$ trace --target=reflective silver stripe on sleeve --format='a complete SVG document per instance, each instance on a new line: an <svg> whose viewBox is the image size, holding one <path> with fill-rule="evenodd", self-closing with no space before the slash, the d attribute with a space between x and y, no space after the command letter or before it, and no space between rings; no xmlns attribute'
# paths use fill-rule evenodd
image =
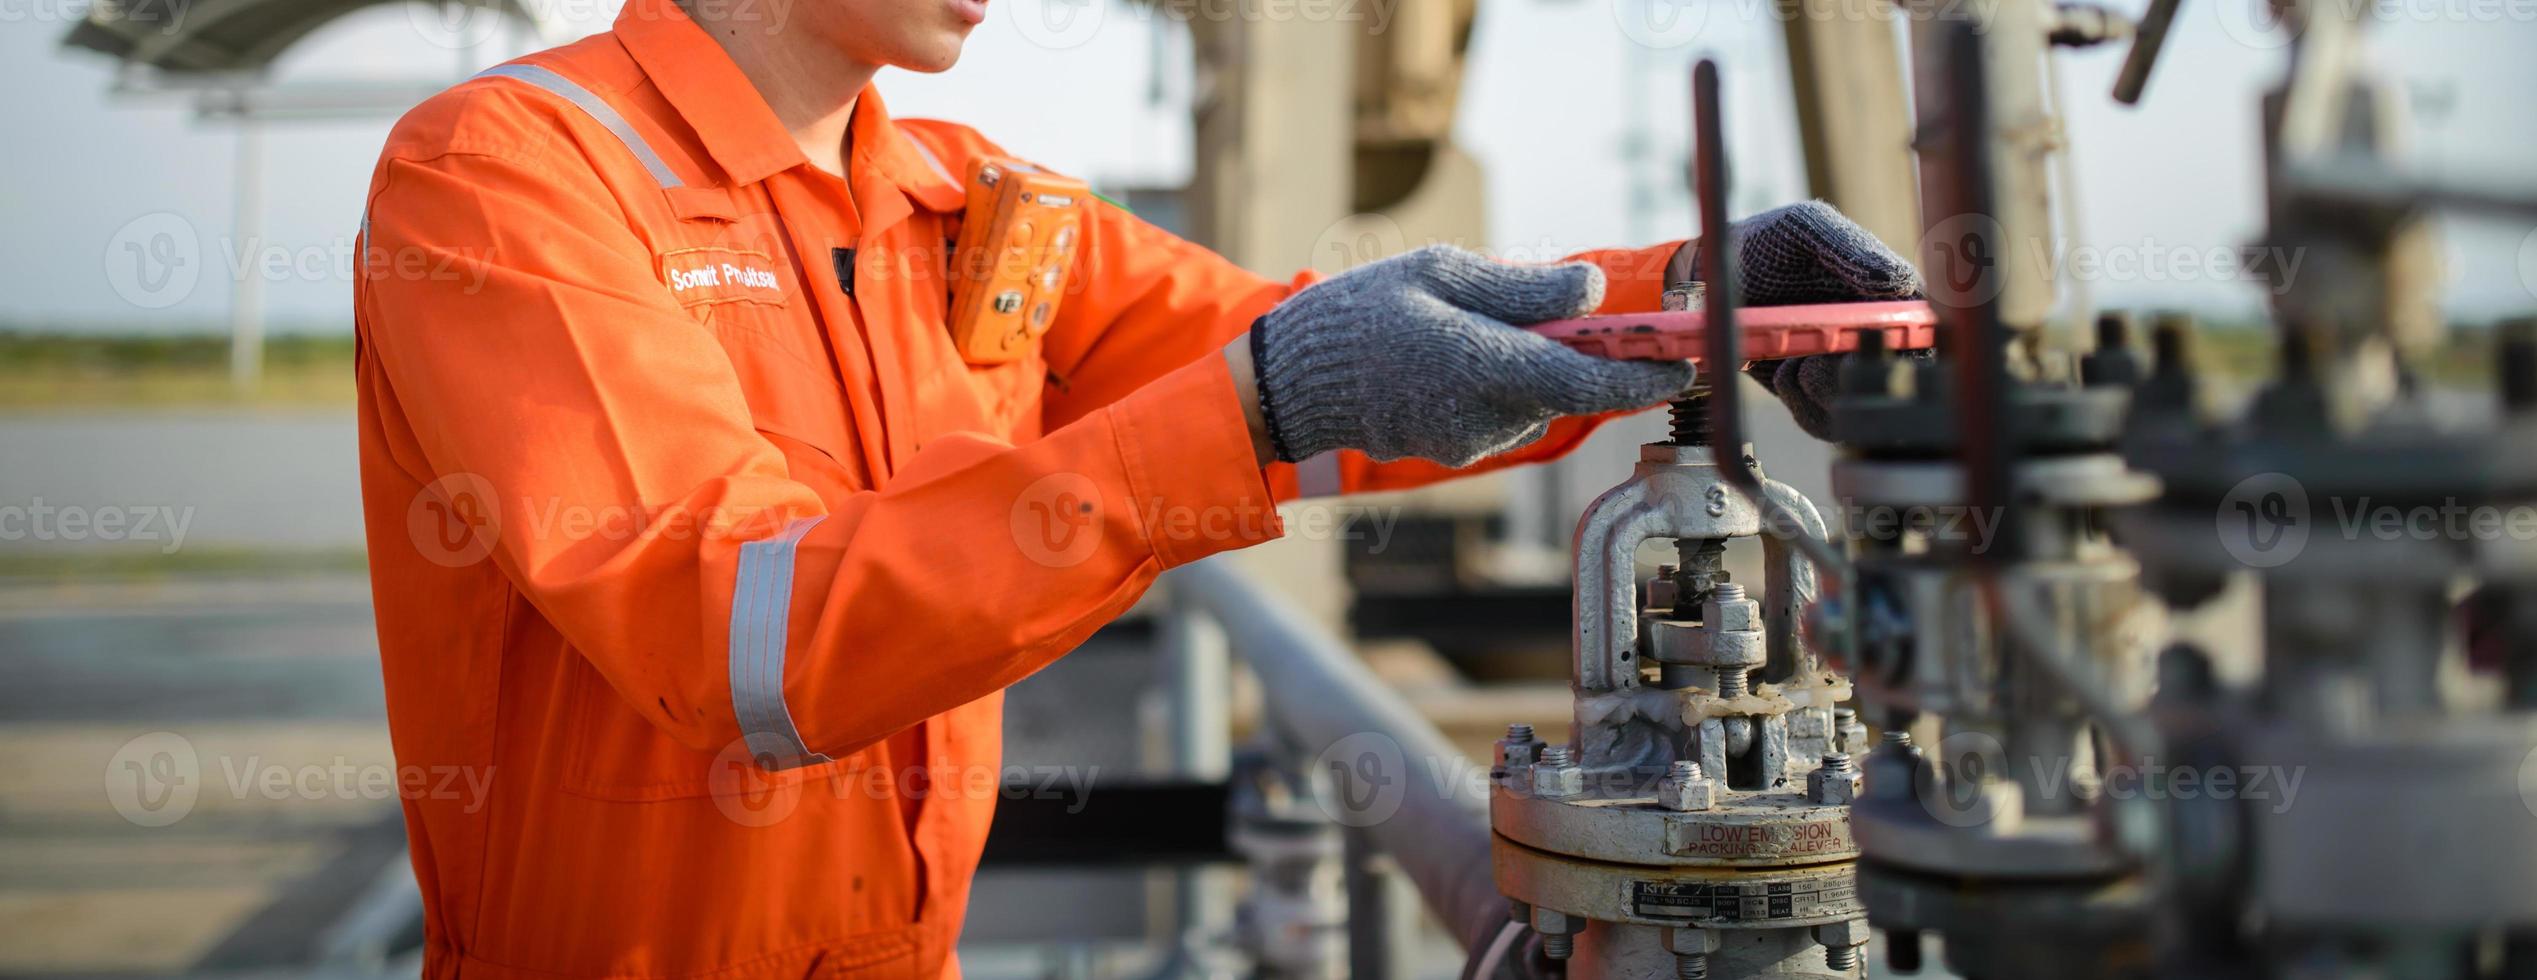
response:
<svg viewBox="0 0 2537 980"><path fill-rule="evenodd" d="M936 155L921 141L903 131L900 136L908 141L931 169L945 181L958 185L959 181L955 179Z"/></svg>
<svg viewBox="0 0 2537 980"><path fill-rule="evenodd" d="M619 138L663 188L681 187L683 182L648 145L625 118L601 98L573 81L547 68L523 64L507 64L488 69L478 74L476 78L501 77L521 81L552 92L575 105Z"/></svg>
<svg viewBox="0 0 2537 980"><path fill-rule="evenodd" d="M783 699L783 681L796 545L823 517L797 518L775 537L742 544L735 583L729 632L729 675L735 714L751 757L769 769L786 769L830 760L806 748Z"/></svg>
<svg viewBox="0 0 2537 980"><path fill-rule="evenodd" d="M1341 495L1343 488L1339 454L1334 451L1318 454L1296 464L1299 497L1324 497Z"/></svg>

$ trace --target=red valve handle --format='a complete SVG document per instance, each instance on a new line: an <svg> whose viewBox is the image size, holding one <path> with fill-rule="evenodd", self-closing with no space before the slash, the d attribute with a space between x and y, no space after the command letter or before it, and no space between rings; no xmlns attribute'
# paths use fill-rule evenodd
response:
<svg viewBox="0 0 2537 980"><path fill-rule="evenodd" d="M1742 353L1753 362L1855 350L1864 332L1883 330L1888 350L1927 348L1936 344L1937 316L1926 300L1906 300L1741 308L1736 313L1743 335ZM1585 353L1606 358L1637 360L1698 360L1705 356L1703 311L1685 311L1593 316L1535 324L1525 328Z"/></svg>

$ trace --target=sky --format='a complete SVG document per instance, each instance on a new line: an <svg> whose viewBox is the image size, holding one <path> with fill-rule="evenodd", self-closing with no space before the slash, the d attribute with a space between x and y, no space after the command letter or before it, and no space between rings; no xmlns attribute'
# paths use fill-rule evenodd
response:
<svg viewBox="0 0 2537 980"><path fill-rule="evenodd" d="M103 57L58 44L82 10L79 0L0 0L0 131L13 134L0 160L8 235L0 237L0 327L97 331L225 330L235 280L256 277L275 330L346 331L352 228L389 115L265 126L258 234L237 235L240 135L230 122L203 119L175 96L112 95L113 69ZM1489 245L1511 253L1663 241L1696 231L1679 178L1687 142L1686 65L1705 54L1725 64L1741 212L1804 196L1776 25L1767 0L1483 0L1455 136L1486 170ZM2104 304L2254 312L2264 297L2239 269L2240 247L2262 230L2255 99L2283 70L2279 37L2250 20L2251 0L2188 0L2142 106L2120 107L2107 97L2121 46L2063 54L2060 69L2080 194L2078 227L2053 246ZM996 0L958 67L938 76L889 71L880 82L895 114L964 121L1017 152L1109 186L1182 184L1190 173L1191 50L1183 27L1124 0ZM2507 180L2537 195L2537 0L2373 0L2388 19L2372 35L2375 59L2395 71L2408 112L2406 164L2425 173ZM516 53L605 29L618 0L537 0L559 27L546 42L404 3L372 7L325 27L283 59L274 80L300 86L364 80L444 84ZM2537 310L2537 223L2484 219L2444 225L2452 312L2463 319ZM1378 18L1400 0L1331 0L1323 9ZM1231 10L1230 0L1178 9Z"/></svg>

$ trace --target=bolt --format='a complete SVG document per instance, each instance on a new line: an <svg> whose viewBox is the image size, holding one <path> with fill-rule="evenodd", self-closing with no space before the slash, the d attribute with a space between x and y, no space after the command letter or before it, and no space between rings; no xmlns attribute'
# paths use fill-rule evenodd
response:
<svg viewBox="0 0 2537 980"><path fill-rule="evenodd" d="M1686 812L1711 809L1715 804L1717 786L1706 777L1697 761L1685 759L1672 762L1667 776L1660 780L1657 789L1657 802L1663 808L1679 812Z"/></svg>
<svg viewBox="0 0 2537 980"><path fill-rule="evenodd" d="M1583 773L1575 764L1574 750L1568 745L1554 745L1543 748L1533 771L1533 792L1545 798L1559 799L1577 796L1583 792Z"/></svg>
<svg viewBox="0 0 2537 980"><path fill-rule="evenodd" d="M1857 799L1864 784L1863 776L1848 754L1835 752L1822 757L1820 767L1807 774L1807 796L1811 802L1824 805L1846 805Z"/></svg>
<svg viewBox="0 0 2537 980"><path fill-rule="evenodd" d="M1910 733L1900 728L1891 728L1884 732L1881 740L1882 744L1897 752L1904 752L1913 748L1914 744Z"/></svg>
<svg viewBox="0 0 2537 980"><path fill-rule="evenodd" d="M1811 931L1814 939L1824 947L1826 966L1832 973L1847 977L1858 968L1861 959L1860 951L1869 938L1869 927L1864 919L1850 919L1814 927Z"/></svg>
<svg viewBox="0 0 2537 980"><path fill-rule="evenodd" d="M1507 735L1497 745L1497 765L1492 776L1501 776L1533 764L1540 741L1531 725L1522 723L1513 723L1508 726Z"/></svg>
<svg viewBox="0 0 2537 980"><path fill-rule="evenodd" d="M1670 927L1665 930L1663 938L1664 948L1676 956L1677 976L1689 980L1701 980L1707 976L1707 957L1722 945L1715 931L1691 927Z"/></svg>
<svg viewBox="0 0 2537 980"><path fill-rule="evenodd" d="M1867 728L1858 721L1857 712L1854 708L1834 708L1833 715L1835 746L1838 751L1853 753L1865 751Z"/></svg>
<svg viewBox="0 0 2537 980"><path fill-rule="evenodd" d="M1742 667L1723 667L1716 670L1717 688L1716 694L1719 698L1731 700L1745 696L1747 692L1748 668Z"/></svg>
<svg viewBox="0 0 2537 980"><path fill-rule="evenodd" d="M1582 920L1562 912L1534 907L1531 924L1534 931L1543 938L1543 953L1552 960L1566 960L1573 954L1574 947L1573 934L1583 926Z"/></svg>
<svg viewBox="0 0 2537 980"><path fill-rule="evenodd" d="M1745 588L1741 583L1727 582L1718 585L1713 594L1713 600L1721 603L1744 600L1747 596Z"/></svg>

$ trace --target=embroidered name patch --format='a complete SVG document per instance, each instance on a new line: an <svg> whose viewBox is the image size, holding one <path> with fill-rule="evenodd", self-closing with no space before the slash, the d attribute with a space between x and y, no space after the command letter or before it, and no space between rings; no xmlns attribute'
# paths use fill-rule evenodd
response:
<svg viewBox="0 0 2537 980"><path fill-rule="evenodd" d="M784 287L771 257L764 252L715 246L700 246L669 251L660 255L661 277L678 303L685 307L728 302L752 302L779 306L785 303Z"/></svg>

